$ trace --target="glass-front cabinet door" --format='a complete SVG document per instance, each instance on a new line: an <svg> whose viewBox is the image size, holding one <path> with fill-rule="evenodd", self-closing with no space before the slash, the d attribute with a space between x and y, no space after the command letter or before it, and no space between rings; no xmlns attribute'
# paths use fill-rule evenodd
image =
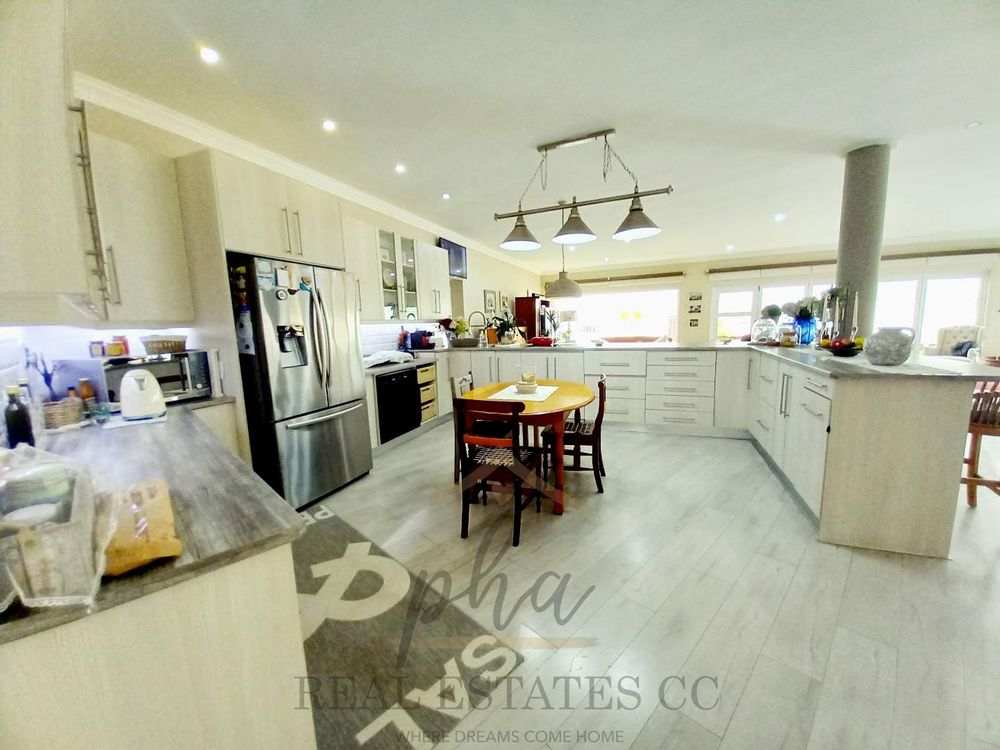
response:
<svg viewBox="0 0 1000 750"><path fill-rule="evenodd" d="M401 283L401 298L403 313L403 318L414 319L418 318L418 305L416 259L416 245L413 239L405 237L400 237Z"/></svg>
<svg viewBox="0 0 1000 750"><path fill-rule="evenodd" d="M386 320L400 320L399 270L397 260L395 233L378 230L378 248L380 263L380 281L382 290L383 316Z"/></svg>

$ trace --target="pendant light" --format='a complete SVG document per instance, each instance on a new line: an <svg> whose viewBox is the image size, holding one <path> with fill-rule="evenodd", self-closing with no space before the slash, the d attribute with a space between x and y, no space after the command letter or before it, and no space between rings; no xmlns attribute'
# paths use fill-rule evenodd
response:
<svg viewBox="0 0 1000 750"><path fill-rule="evenodd" d="M562 254L562 269L559 273L558 278L546 285L546 296L550 298L578 298L583 296L583 291L581 285L569 277L565 269L565 245L561 246Z"/></svg>
<svg viewBox="0 0 1000 750"><path fill-rule="evenodd" d="M507 250L518 252L522 252L533 251L539 249L541 245L527 227L522 213L518 212L515 225L510 233L504 241L500 243L500 247Z"/></svg>
<svg viewBox="0 0 1000 750"><path fill-rule="evenodd" d="M557 234L553 237L553 241L561 245L574 244L583 244L595 240L596 236L585 223L580 216L578 208L574 205L570 211L569 216ZM576 195L573 199L574 204L576 203Z"/></svg>
<svg viewBox="0 0 1000 750"><path fill-rule="evenodd" d="M616 240L628 241L650 237L660 233L661 229L644 213L638 193L638 187L636 187L628 213L618 229L611 237Z"/></svg>

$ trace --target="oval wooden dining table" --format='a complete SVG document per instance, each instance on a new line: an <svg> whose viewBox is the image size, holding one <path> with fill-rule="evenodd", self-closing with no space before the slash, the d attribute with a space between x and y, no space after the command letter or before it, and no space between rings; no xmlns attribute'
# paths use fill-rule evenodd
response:
<svg viewBox="0 0 1000 750"><path fill-rule="evenodd" d="M553 430L555 455L554 461L556 493L553 502L553 514L562 515L564 508L564 466L563 462L564 444L564 426L567 413L583 408L595 399L595 392L585 384L569 381L550 379L539 379L537 384L547 386L556 386L557 390L543 401L522 400L518 398L490 399L493 395L515 383L515 381L502 382L473 388L461 397L466 399L485 400L519 401L525 405L525 409L520 416L522 423L534 427L542 427L551 426Z"/></svg>

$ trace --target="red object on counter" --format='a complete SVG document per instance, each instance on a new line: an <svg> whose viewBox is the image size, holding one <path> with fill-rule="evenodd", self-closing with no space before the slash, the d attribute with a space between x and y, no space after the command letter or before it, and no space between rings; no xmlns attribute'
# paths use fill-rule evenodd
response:
<svg viewBox="0 0 1000 750"><path fill-rule="evenodd" d="M533 346L540 347L551 347L553 343L553 339L549 337L539 337L537 336L530 339L528 343Z"/></svg>

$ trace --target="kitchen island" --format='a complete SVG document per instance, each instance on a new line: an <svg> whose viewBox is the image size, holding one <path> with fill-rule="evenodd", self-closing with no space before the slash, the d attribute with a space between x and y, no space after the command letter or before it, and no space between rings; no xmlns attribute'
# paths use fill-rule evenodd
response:
<svg viewBox="0 0 1000 750"><path fill-rule="evenodd" d="M822 542L937 557L948 557L958 495L973 389L978 381L1000 381L1000 369L947 357L912 356L904 365L893 367L872 366L863 355L844 359L810 348L766 347L734 343L726 345L616 344L547 348L452 349L418 354L437 359L439 372L446 366L451 375L472 372L476 386L516 378L524 368L533 368L538 376L585 382L594 389L601 374L608 376L605 421L642 429L689 435L749 439L788 486L806 514L818 524ZM584 411L593 419L596 404Z"/></svg>
<svg viewBox="0 0 1000 750"><path fill-rule="evenodd" d="M124 488L137 481L163 478L170 488L177 534L184 546L183 555L104 582L92 608L11 609L0 615L0 748L101 747L315 747L310 711L300 710L296 677L306 674L291 556L291 543L305 527L302 518L212 435L209 429L183 407L170 410L167 422L105 430L93 426L53 437L48 450L88 466L98 489Z"/></svg>

